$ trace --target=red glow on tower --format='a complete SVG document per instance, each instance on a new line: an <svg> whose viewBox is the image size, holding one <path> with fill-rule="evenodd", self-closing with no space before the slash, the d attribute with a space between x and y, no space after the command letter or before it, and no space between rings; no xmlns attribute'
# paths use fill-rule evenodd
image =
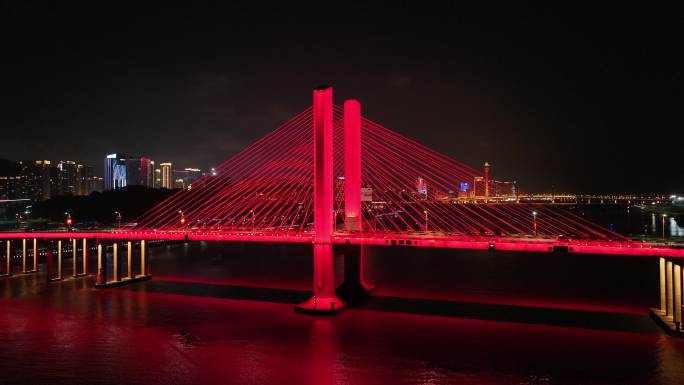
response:
<svg viewBox="0 0 684 385"><path fill-rule="evenodd" d="M347 100L344 104L344 143L345 149L344 156L345 178L345 223L347 231L359 231L362 229L361 224L361 151L361 108L360 103L356 100Z"/></svg>
<svg viewBox="0 0 684 385"><path fill-rule="evenodd" d="M333 120L332 87L324 87L313 91L314 106L313 122L314 128L314 219L315 241L329 243L333 229Z"/></svg>

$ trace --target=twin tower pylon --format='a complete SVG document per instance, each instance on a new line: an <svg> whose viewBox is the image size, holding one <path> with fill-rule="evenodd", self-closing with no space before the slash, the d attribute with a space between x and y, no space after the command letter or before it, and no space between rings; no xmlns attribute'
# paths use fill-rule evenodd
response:
<svg viewBox="0 0 684 385"><path fill-rule="evenodd" d="M333 87L326 86L313 90L314 188L314 223L313 260L314 264L313 283L313 297L295 308L299 311L314 313L335 313L344 307L345 303L336 296L332 236L335 229L334 217L333 134ZM360 103L355 100L347 100L344 104L344 131L345 207L345 230L353 232L362 230L361 193L361 112Z"/></svg>

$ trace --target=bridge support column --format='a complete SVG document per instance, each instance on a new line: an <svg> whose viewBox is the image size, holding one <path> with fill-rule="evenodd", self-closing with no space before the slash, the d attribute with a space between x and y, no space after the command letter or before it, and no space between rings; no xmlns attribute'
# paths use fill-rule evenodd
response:
<svg viewBox="0 0 684 385"><path fill-rule="evenodd" d="M149 260L147 254L146 240L140 240L140 274L138 278L148 279L152 277L149 272Z"/></svg>
<svg viewBox="0 0 684 385"><path fill-rule="evenodd" d="M146 255L145 240L141 240L140 247L140 262L141 266L140 267L142 276L145 276L147 272L146 263Z"/></svg>
<svg viewBox="0 0 684 385"><path fill-rule="evenodd" d="M105 268L106 264L106 261L103 261L103 250L102 245L98 240L97 245L97 262L98 270L96 282L96 287L105 284L106 278L106 272Z"/></svg>
<svg viewBox="0 0 684 385"><path fill-rule="evenodd" d="M666 294L667 290L666 271L666 262L664 258L660 257L659 260L660 289L660 311L665 314L667 310L667 298Z"/></svg>
<svg viewBox="0 0 684 385"><path fill-rule="evenodd" d="M33 240L33 272L37 272L38 270L38 259L39 255L38 254L37 240L35 237Z"/></svg>
<svg viewBox="0 0 684 385"><path fill-rule="evenodd" d="M58 271L57 275L57 279L60 280L62 279L62 240L58 240L57 243L58 264L57 271Z"/></svg>
<svg viewBox="0 0 684 385"><path fill-rule="evenodd" d="M132 265L132 242L128 240L127 245L127 277L125 278L129 279L129 280L133 278Z"/></svg>
<svg viewBox="0 0 684 385"><path fill-rule="evenodd" d="M0 273L0 277L10 277L13 275L12 272L12 257L11 246L11 242L10 240L6 240L6 251L5 256L6 260L5 273L1 274Z"/></svg>
<svg viewBox="0 0 684 385"><path fill-rule="evenodd" d="M77 241L74 237L71 241L72 253L72 277L75 277L74 278L78 276L77 265Z"/></svg>
<svg viewBox="0 0 684 385"><path fill-rule="evenodd" d="M659 262L660 288L660 307L656 309L651 309L651 316L672 335L680 336L684 336L684 331L682 328L682 309L683 299L682 284L683 278L682 260L675 262L660 257Z"/></svg>
<svg viewBox="0 0 684 385"><path fill-rule="evenodd" d="M82 254L83 262L82 260L83 270L82 275L88 275L88 254L87 239L83 237L82 246Z"/></svg>
<svg viewBox="0 0 684 385"><path fill-rule="evenodd" d="M313 281L313 295L311 299L295 307L295 311L317 314L332 314L344 308L344 302L335 296L335 285L332 240L332 233L334 229L333 206L333 116L332 87L324 87L314 90L313 95L314 167L314 224L315 235L313 247L314 274Z"/></svg>
<svg viewBox="0 0 684 385"><path fill-rule="evenodd" d="M351 303L360 301L369 297L372 286L368 284L364 281L364 266L363 262L364 254L369 251L364 245L352 245L348 242L343 246L344 266L344 281L337 289L337 294L346 302Z"/></svg>
<svg viewBox="0 0 684 385"><path fill-rule="evenodd" d="M27 273L27 254L26 239L22 239L22 273Z"/></svg>
<svg viewBox="0 0 684 385"><path fill-rule="evenodd" d="M674 301L673 306L673 319L675 330L680 331L682 322L682 270L681 265L675 263L673 272L674 280L674 292L673 297Z"/></svg>
<svg viewBox="0 0 684 385"><path fill-rule="evenodd" d="M331 243L324 244L313 244L314 273L313 280L313 296L308 300L296 306L295 310L299 312L313 314L334 314L344 307L345 303L336 296L335 289L335 284L333 254L333 248Z"/></svg>
<svg viewBox="0 0 684 385"><path fill-rule="evenodd" d="M33 237L32 252L32 256L33 260L32 265L32 269L27 271L27 250L26 239L22 239L22 273L33 273L38 272L38 254L37 239Z"/></svg>
<svg viewBox="0 0 684 385"><path fill-rule="evenodd" d="M114 282L118 282L119 280L118 258L118 243L114 242L112 246L112 257L113 265L112 263L113 268L112 275L112 281Z"/></svg>
<svg viewBox="0 0 684 385"><path fill-rule="evenodd" d="M131 284L137 282L151 279L148 271L146 252L146 244L144 240L141 243L140 257L141 257L141 275L134 275L132 262L133 256L133 241L126 241L126 261L127 269L124 277L123 266L119 262L119 246L117 242L112 242L112 279L108 281L106 269L106 258L103 258L102 247L98 244L98 276L96 288L111 288Z"/></svg>
<svg viewBox="0 0 684 385"><path fill-rule="evenodd" d="M672 261L666 261L666 298L667 302L666 309L666 317L671 320L673 315L673 265Z"/></svg>

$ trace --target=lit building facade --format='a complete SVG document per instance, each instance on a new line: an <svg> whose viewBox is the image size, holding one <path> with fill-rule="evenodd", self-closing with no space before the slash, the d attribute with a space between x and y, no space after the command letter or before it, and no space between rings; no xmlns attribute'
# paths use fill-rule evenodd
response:
<svg viewBox="0 0 684 385"><path fill-rule="evenodd" d="M174 188L173 178L172 171L172 162L165 162L160 164L161 188L171 189Z"/></svg>
<svg viewBox="0 0 684 385"><path fill-rule="evenodd" d="M418 177L416 183L416 187L417 193L420 199L427 199L428 197L428 185L426 181L421 177Z"/></svg>
<svg viewBox="0 0 684 385"><path fill-rule="evenodd" d="M473 182L473 196L478 197L485 197L486 192L485 181L484 177L480 176L475 176Z"/></svg>
<svg viewBox="0 0 684 385"><path fill-rule="evenodd" d="M121 155L114 154L110 154L105 157L104 172L104 191L119 189L127 186L127 180L126 157Z"/></svg>
<svg viewBox="0 0 684 385"><path fill-rule="evenodd" d="M154 187L154 182L153 163L148 157L129 157L125 159L126 167L126 185L131 186L135 185L139 186Z"/></svg>
<svg viewBox="0 0 684 385"><path fill-rule="evenodd" d="M20 199L25 197L24 190L23 178L20 174L15 176L0 176L0 199Z"/></svg>
<svg viewBox="0 0 684 385"><path fill-rule="evenodd" d="M186 168L182 170L174 170L172 171L174 183L174 187L183 189L187 188L191 188L193 182L197 180L204 175L199 168Z"/></svg>
<svg viewBox="0 0 684 385"><path fill-rule="evenodd" d="M19 162L21 169L26 197L35 202L50 199L51 193L50 173L51 163L49 160L28 160Z"/></svg>
<svg viewBox="0 0 684 385"><path fill-rule="evenodd" d="M59 161L54 170L51 182L54 190L51 194L52 196L61 195L69 196L80 195L79 193L78 166L75 161Z"/></svg>

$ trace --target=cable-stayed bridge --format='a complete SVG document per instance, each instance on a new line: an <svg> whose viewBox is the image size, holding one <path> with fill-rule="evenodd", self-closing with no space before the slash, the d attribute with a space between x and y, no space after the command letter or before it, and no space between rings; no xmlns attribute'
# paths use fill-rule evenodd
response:
<svg viewBox="0 0 684 385"><path fill-rule="evenodd" d="M681 321L681 260L684 249L633 241L627 237L604 228L562 207L495 202L485 203L465 202L452 198L461 182L473 181L480 171L420 144L362 116L360 102L348 99L342 106L334 105L331 86L313 91L313 105L216 167L216 173L204 177L155 206L123 229L101 232L60 232L2 233L0 237L6 241L5 254L10 257L18 248L22 253L22 272L38 271L38 242L57 246L57 278L61 278L62 255L65 244L72 253L74 275L88 273L87 254L92 247L98 254L98 285L107 286L148 278L145 241L162 240L312 243L314 250L313 298L298 308L311 311L337 311L345 305L335 295L333 264L333 244L344 245L345 253L357 253L360 266L368 246L422 247L543 252L610 254L660 257L664 313ZM119 264L119 254L127 254L127 274L121 277L116 267L107 275L107 248L111 249L114 264ZM131 260L134 252L140 256L140 274L132 274ZM52 248L47 247L49 279L54 279ZM13 274L12 258L6 258L5 275ZM358 276L359 284L363 284L362 265ZM485 177L485 191L489 183Z"/></svg>

